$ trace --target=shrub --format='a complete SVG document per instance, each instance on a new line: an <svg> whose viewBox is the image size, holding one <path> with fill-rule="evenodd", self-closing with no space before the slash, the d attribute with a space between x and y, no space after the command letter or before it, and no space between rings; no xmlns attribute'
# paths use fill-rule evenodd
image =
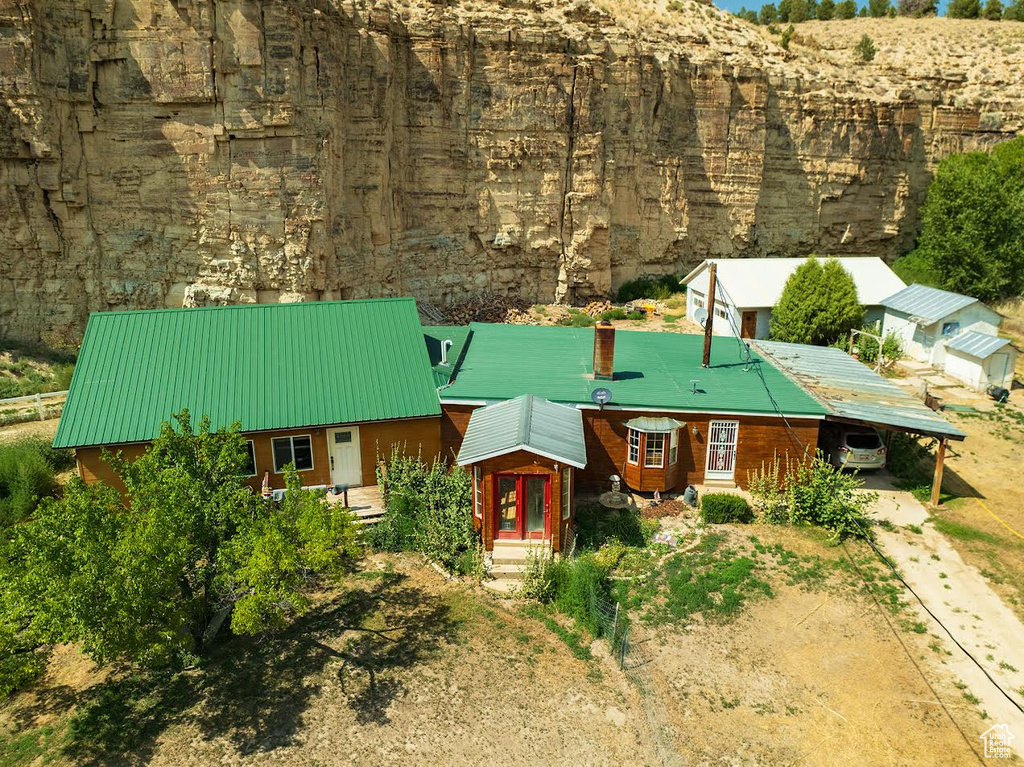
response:
<svg viewBox="0 0 1024 767"><path fill-rule="evenodd" d="M852 277L833 257L823 262L812 256L790 275L770 318L770 333L774 340L793 343L825 345L847 336L850 330L862 326L864 311L858 299L856 286Z"/></svg>
<svg viewBox="0 0 1024 767"><path fill-rule="evenodd" d="M833 540L837 542L848 537L867 537L872 533L864 511L878 498L876 493L857 492L864 483L854 474L845 473L824 460L823 455L819 450L812 461L792 464L787 460L784 468L780 467L778 457L760 470L752 473L748 485L761 521L776 524L808 524L823 527L831 532Z"/></svg>
<svg viewBox="0 0 1024 767"><path fill-rule="evenodd" d="M711 493L703 496L700 512L701 518L705 523L722 524L734 522L750 522L753 518L749 504L742 496L726 493Z"/></svg>
<svg viewBox="0 0 1024 767"><path fill-rule="evenodd" d="M643 320L647 318L643 311L632 311L628 312L623 308L617 307L603 312L598 316L602 320Z"/></svg>
<svg viewBox="0 0 1024 767"><path fill-rule="evenodd" d="M73 454L68 450L54 450L45 440L28 439L0 446L0 527L5 527L29 516L42 498L52 494L57 486L55 474L73 464Z"/></svg>
<svg viewBox="0 0 1024 767"><path fill-rule="evenodd" d="M618 290L616 294L616 300L620 303L641 299L650 299L661 300L669 298L672 294L677 293L681 290L679 279L673 275L666 275L656 276L646 275L625 282Z"/></svg>
<svg viewBox="0 0 1024 767"><path fill-rule="evenodd" d="M639 513L631 509L609 509L598 504L578 506L576 513L577 535L577 546L581 549L596 550L610 541L614 540L628 546L645 546L659 526L658 520L644 520Z"/></svg>
<svg viewBox="0 0 1024 767"><path fill-rule="evenodd" d="M855 51L863 62L869 62L874 59L877 51L872 39L865 33L855 47Z"/></svg>
<svg viewBox="0 0 1024 767"><path fill-rule="evenodd" d="M600 603L610 599L607 578L609 569L594 553L586 553L574 559L555 558L545 554L535 555L531 553L528 557L521 584L521 594L553 606L559 612L571 618L593 637L601 636L602 631Z"/></svg>
<svg viewBox="0 0 1024 767"><path fill-rule="evenodd" d="M789 51L790 42L795 32L795 27L791 24L782 33L780 37L780 46L785 50Z"/></svg>
<svg viewBox="0 0 1024 767"><path fill-rule="evenodd" d="M368 533L367 540L375 549L390 551L419 551L451 572L463 574L477 573L483 568L479 536L473 527L471 477L461 468L450 469L442 460L428 464L419 457L405 456L396 445L387 464L378 463L378 478L385 506L385 515Z"/></svg>
<svg viewBox="0 0 1024 767"><path fill-rule="evenodd" d="M588 314L578 309L570 308L567 315L561 318L557 321L559 325L575 327L589 327L595 325L595 318Z"/></svg>
<svg viewBox="0 0 1024 767"><path fill-rule="evenodd" d="M883 365L889 366L903 357L902 341L896 333L891 331L883 338L881 351ZM878 360L879 350L878 341L872 335L857 335L855 342L860 360L869 363L874 363ZM865 327L865 330L877 334L880 330L876 327Z"/></svg>

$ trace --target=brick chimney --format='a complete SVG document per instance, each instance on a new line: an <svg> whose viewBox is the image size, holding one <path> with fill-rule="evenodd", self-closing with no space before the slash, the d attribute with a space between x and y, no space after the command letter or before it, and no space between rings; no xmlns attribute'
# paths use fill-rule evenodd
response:
<svg viewBox="0 0 1024 767"><path fill-rule="evenodd" d="M612 380L614 372L614 352L615 330L610 321L604 320L597 323L594 330L594 345L593 366L594 378L598 380Z"/></svg>

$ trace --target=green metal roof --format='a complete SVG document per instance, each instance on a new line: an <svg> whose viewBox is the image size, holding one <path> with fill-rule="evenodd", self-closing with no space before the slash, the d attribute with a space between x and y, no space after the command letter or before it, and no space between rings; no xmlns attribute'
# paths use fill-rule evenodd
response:
<svg viewBox="0 0 1024 767"><path fill-rule="evenodd" d="M592 379L593 330L552 326L505 325L473 323L470 340L457 369L454 383L440 393L443 401L498 401L529 393L555 402L591 404L591 391L602 386L612 391L610 406L644 408L684 412L722 412L778 414L819 417L827 412L819 403L753 351L748 365L737 340L720 336L714 339L710 368L701 368L703 336L657 332L616 330L613 381L601 381Z"/></svg>
<svg viewBox="0 0 1024 767"><path fill-rule="evenodd" d="M524 450L583 469L587 461L581 411L569 406L556 404L528 394L519 397L473 410L457 459L458 465L466 465L520 450Z"/></svg>
<svg viewBox="0 0 1024 767"><path fill-rule="evenodd" d="M435 385L439 387L444 386L449 382L470 334L470 326L423 326L423 334L427 347L431 365L434 373ZM441 346L445 340L451 340L453 344L447 355L447 364L441 362Z"/></svg>
<svg viewBox="0 0 1024 767"><path fill-rule="evenodd" d="M158 435L160 423L186 407L196 418L207 414L216 428L240 421L245 431L254 431L439 415L440 408L414 300L409 298L95 313L90 317L54 446L67 447L147 441Z"/></svg>

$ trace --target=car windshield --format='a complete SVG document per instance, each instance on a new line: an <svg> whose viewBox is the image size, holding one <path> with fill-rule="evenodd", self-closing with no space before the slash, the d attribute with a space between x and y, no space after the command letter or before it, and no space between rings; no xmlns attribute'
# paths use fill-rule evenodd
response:
<svg viewBox="0 0 1024 767"><path fill-rule="evenodd" d="M848 433L846 436L846 442L849 447L856 449L876 449L881 446L881 442L877 434L873 432L867 433Z"/></svg>

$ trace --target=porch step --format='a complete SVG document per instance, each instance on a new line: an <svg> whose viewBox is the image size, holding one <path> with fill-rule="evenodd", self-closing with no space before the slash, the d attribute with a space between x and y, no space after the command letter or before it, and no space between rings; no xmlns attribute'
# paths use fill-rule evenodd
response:
<svg viewBox="0 0 1024 767"><path fill-rule="evenodd" d="M524 572L524 568L521 564L503 563L495 563L491 569L491 575L497 579L518 580L522 579Z"/></svg>
<svg viewBox="0 0 1024 767"><path fill-rule="evenodd" d="M727 489L738 489L738 485L733 480L709 479L703 483L705 487Z"/></svg>

